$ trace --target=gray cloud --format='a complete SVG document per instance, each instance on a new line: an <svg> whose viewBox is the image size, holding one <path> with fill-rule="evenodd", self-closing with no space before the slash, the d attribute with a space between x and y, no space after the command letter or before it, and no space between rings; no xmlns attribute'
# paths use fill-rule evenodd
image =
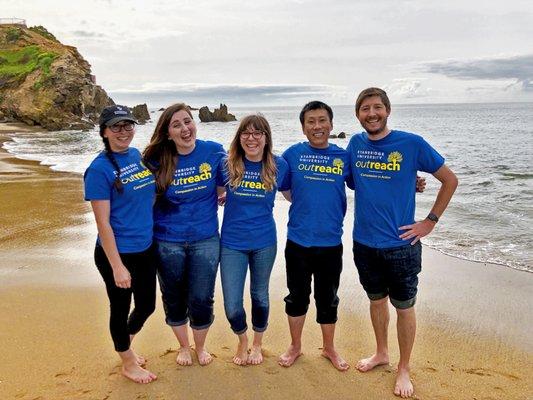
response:
<svg viewBox="0 0 533 400"><path fill-rule="evenodd" d="M152 99L155 103L162 104L178 101L182 101L192 104L199 104L225 102L238 105L255 104L265 104L280 101L284 102L292 100L306 98L323 98L333 93L333 87L322 85L198 85L194 84L178 85L173 84L163 85L158 84L157 87L148 87L137 89L119 89L110 91L110 96L120 98L126 97L140 101L144 99Z"/></svg>
<svg viewBox="0 0 533 400"><path fill-rule="evenodd" d="M464 80L482 80L513 79L522 86L522 90L527 91L533 91L533 54L511 57L464 61L459 61L455 60L427 63L423 65L423 69L427 72Z"/></svg>
<svg viewBox="0 0 533 400"><path fill-rule="evenodd" d="M100 38L104 37L104 34L96 32L93 32L81 30L77 30L72 32L72 35L76 37L89 38Z"/></svg>
<svg viewBox="0 0 533 400"><path fill-rule="evenodd" d="M237 96L243 96L247 97L254 96L264 97L273 96L307 96L311 94L325 94L331 90L330 86L318 85L222 85L198 85L194 84L178 85L169 84L166 88L163 84L158 87L150 88L150 87L138 89L117 89L112 92L119 94L133 94L152 95L171 94L192 96L212 96L216 97L221 95L234 97Z"/></svg>

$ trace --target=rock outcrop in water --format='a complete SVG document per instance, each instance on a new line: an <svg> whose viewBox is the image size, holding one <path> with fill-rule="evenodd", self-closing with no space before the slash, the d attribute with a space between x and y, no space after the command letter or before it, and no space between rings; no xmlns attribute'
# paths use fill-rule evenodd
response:
<svg viewBox="0 0 533 400"><path fill-rule="evenodd" d="M150 120L150 114L146 103L142 104L141 104L134 106L131 110L133 115L139 124L143 124Z"/></svg>
<svg viewBox="0 0 533 400"><path fill-rule="evenodd" d="M63 45L43 27L27 28L23 26L7 25L0 25L0 120L9 121L20 121L30 125L39 125L48 130L77 129L87 129L94 126L102 109L114 102L101 87L95 84L95 79L91 72L91 66L80 54L75 47Z"/></svg>
<svg viewBox="0 0 533 400"><path fill-rule="evenodd" d="M237 121L234 115L228 113L226 104L220 104L220 108L214 110L212 113L207 106L201 107L199 111L199 118L201 122L214 122L212 121L224 122Z"/></svg>

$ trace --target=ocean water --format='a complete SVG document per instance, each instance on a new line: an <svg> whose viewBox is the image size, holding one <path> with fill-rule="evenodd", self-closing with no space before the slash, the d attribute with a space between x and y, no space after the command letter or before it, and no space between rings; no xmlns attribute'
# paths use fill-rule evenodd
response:
<svg viewBox="0 0 533 400"><path fill-rule="evenodd" d="M509 267L533 272L533 163L533 103L506 103L496 104L405 105L393 107L388 127L419 133L446 158L446 163L458 176L460 185L449 207L432 234L424 239L424 243L447 254L475 261L501 264ZM5 142L4 147L19 158L37 160L55 170L82 173L95 155L103 147L96 129L89 132L71 131L32 133L11 135L11 141ZM250 113L261 112L270 122L273 134L274 151L279 154L292 143L305 140L298 121L299 107L230 108L238 118ZM332 139L333 143L346 147L351 136L361 130L353 112L353 106L334 106L334 133L347 132L347 139ZM221 123L198 123L198 138L219 141L227 148L239 122ZM431 207L438 190L438 182L429 174L426 192L417 196L417 218L424 218ZM137 133L132 145L142 149L149 140L160 112L153 110L152 121L137 128ZM349 192L349 201L353 204L353 193ZM350 206L347 219L353 215Z"/></svg>

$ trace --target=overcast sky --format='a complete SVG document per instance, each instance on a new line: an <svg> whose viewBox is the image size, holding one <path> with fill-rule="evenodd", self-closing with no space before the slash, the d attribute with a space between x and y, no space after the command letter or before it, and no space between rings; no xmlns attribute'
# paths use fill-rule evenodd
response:
<svg viewBox="0 0 533 400"><path fill-rule="evenodd" d="M98 83L116 99L134 98L158 107L179 100L194 104L214 104L225 102L231 105L300 105L308 100L319 99L335 104L352 104L359 91L370 86L383 87L395 103L533 101L533 6L530 0L487 1L371 0L362 1L280 0L221 1L189 0L116 1L110 0L74 1L0 0L0 17L17 17L26 19L28 25L43 25L63 43L75 46L91 65Z"/></svg>

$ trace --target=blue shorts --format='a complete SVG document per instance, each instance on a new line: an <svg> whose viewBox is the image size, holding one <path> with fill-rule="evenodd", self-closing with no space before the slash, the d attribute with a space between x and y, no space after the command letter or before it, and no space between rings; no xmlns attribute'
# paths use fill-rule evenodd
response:
<svg viewBox="0 0 533 400"><path fill-rule="evenodd" d="M405 309L415 306L418 282L418 275L421 270L421 263L422 247L419 241L414 245L409 244L402 246L390 248L373 248L354 241L353 245L354 261L359 273L359 279L370 300L378 300L389 296L393 306L399 309Z"/></svg>

